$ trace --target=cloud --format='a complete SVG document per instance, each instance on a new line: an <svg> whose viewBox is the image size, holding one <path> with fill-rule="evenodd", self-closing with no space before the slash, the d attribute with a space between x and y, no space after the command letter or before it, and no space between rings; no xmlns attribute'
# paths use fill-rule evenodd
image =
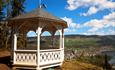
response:
<svg viewBox="0 0 115 70"><path fill-rule="evenodd" d="M92 20L85 23L84 22L84 26L93 27L98 28L102 28L104 26L104 22L103 24L101 20L94 19Z"/></svg>
<svg viewBox="0 0 115 70"><path fill-rule="evenodd" d="M100 20L94 19L85 23L84 22L84 26L89 26L98 28L109 27L110 26L115 27L115 12L113 12L109 14L104 16L103 19Z"/></svg>
<svg viewBox="0 0 115 70"><path fill-rule="evenodd" d="M90 29L86 32L91 34L94 33L92 34L97 34L101 33L99 34L103 33L107 34L107 33L112 34L114 34L115 36L115 19L114 21L115 17L115 12L113 12L109 14L103 17L104 18L100 20L94 19L83 24L83 27L90 27ZM104 28L105 30L107 27L109 31L106 33L104 32ZM112 29L109 28L114 28ZM101 30L101 31L100 32L100 30Z"/></svg>
<svg viewBox="0 0 115 70"><path fill-rule="evenodd" d="M87 35L115 35L115 30L111 29L113 30L109 29L108 32L103 30L91 32L85 32L82 34Z"/></svg>
<svg viewBox="0 0 115 70"><path fill-rule="evenodd" d="M71 10L71 11L81 7L89 7L88 11L87 12L82 14L82 15L86 16L94 14L101 10L107 9L114 10L115 10L115 2L114 2L111 0L67 0L68 5L67 6L66 8L69 10Z"/></svg>
<svg viewBox="0 0 115 70"><path fill-rule="evenodd" d="M103 17L104 20L108 20L115 21L115 12L114 12L110 13L110 14Z"/></svg>
<svg viewBox="0 0 115 70"><path fill-rule="evenodd" d="M68 28L66 29L65 30L66 33L71 34L75 33L78 34L94 35L115 35L115 12L111 12L113 13L109 13L109 14L104 16L101 20L95 19L93 19L84 23L80 24L73 22L72 18L65 17L61 18L66 21L68 24ZM83 32L78 32L81 31Z"/></svg>
<svg viewBox="0 0 115 70"><path fill-rule="evenodd" d="M98 11L99 10L95 7L90 7L87 13L84 13L81 15L86 16L91 15L97 13Z"/></svg>
<svg viewBox="0 0 115 70"><path fill-rule="evenodd" d="M74 23L72 19L73 18L63 17L64 18L60 18L66 21L68 25L68 29L65 29L66 32L76 32L76 28L80 28L80 24Z"/></svg>
<svg viewBox="0 0 115 70"><path fill-rule="evenodd" d="M115 35L115 29L110 29L109 32L113 35ZM109 34L108 33L108 35L109 35Z"/></svg>

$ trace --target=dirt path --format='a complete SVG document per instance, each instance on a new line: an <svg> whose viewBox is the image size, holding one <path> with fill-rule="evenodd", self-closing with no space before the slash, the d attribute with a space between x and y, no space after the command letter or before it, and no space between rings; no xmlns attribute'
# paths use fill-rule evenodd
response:
<svg viewBox="0 0 115 70"><path fill-rule="evenodd" d="M69 61L64 61L64 64L62 66L62 70L104 70L102 68L97 66L86 63L83 63L78 61L72 60L67 60Z"/></svg>
<svg viewBox="0 0 115 70"><path fill-rule="evenodd" d="M11 55L9 51L7 50L1 50L0 48L0 70L12 70L7 66L10 66L10 57Z"/></svg>
<svg viewBox="0 0 115 70"><path fill-rule="evenodd" d="M4 64L0 64L0 70L11 70L8 66Z"/></svg>

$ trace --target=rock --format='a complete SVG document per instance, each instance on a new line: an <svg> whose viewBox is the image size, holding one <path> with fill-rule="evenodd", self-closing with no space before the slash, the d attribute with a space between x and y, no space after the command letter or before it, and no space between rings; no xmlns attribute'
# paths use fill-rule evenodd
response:
<svg viewBox="0 0 115 70"><path fill-rule="evenodd" d="M70 49L69 50L65 50L65 59L70 60L77 57L77 51Z"/></svg>

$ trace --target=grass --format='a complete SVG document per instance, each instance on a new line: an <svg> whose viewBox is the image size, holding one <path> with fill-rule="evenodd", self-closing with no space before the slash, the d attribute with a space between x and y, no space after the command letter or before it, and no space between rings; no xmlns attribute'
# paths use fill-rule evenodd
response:
<svg viewBox="0 0 115 70"><path fill-rule="evenodd" d="M72 39L74 38L66 38L65 41L65 46L69 48L70 47L85 47L94 46L98 46L100 45L96 42L100 39L90 38L78 38L80 37L76 38Z"/></svg>

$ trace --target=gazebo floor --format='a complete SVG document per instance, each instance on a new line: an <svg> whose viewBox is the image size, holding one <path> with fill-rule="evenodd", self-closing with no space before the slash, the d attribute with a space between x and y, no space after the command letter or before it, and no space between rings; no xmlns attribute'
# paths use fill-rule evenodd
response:
<svg viewBox="0 0 115 70"><path fill-rule="evenodd" d="M36 70L37 68L37 66L35 65L24 65L20 64L17 64L13 65L13 69L12 67L13 70L20 69L33 69L31 70L35 69ZM61 62L58 62L56 63L44 65L42 65L41 64L40 69L44 69L52 67L56 67L61 65Z"/></svg>

